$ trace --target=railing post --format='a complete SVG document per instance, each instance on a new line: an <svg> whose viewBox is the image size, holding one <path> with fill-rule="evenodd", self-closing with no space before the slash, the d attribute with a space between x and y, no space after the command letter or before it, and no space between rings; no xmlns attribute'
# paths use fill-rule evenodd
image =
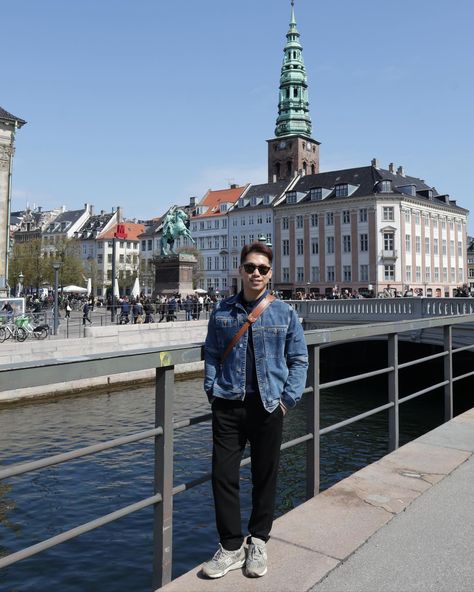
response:
<svg viewBox="0 0 474 592"><path fill-rule="evenodd" d="M388 387L389 402L395 404L389 410L389 452L396 450L399 446L399 380L398 357L398 334L388 335L388 366L393 368L388 377Z"/></svg>
<svg viewBox="0 0 474 592"><path fill-rule="evenodd" d="M172 539L173 487L173 411L174 389L174 365L156 369L155 414L155 427L162 427L163 435L155 437L155 483L154 494L160 493L163 501L154 505L154 545L153 576L153 590L157 590L171 581L172 573Z"/></svg>
<svg viewBox="0 0 474 592"><path fill-rule="evenodd" d="M444 350L447 354L444 358L444 380L449 382L444 387L444 420L447 421L451 420L453 416L453 376L452 353L452 325L443 326Z"/></svg>
<svg viewBox="0 0 474 592"><path fill-rule="evenodd" d="M309 383L313 389L313 393L309 395L308 400L307 425L307 432L313 434L312 440L308 440L306 448L306 499L310 499L319 493L320 483L320 393L319 385L320 383L320 347L316 345L310 347L309 366Z"/></svg>

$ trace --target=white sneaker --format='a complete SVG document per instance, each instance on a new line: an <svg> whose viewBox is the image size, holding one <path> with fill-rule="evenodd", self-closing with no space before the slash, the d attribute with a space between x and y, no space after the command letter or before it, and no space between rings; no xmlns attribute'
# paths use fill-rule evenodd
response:
<svg viewBox="0 0 474 592"><path fill-rule="evenodd" d="M264 576L267 572L267 558L266 545L264 541L255 537L251 537L251 542L248 547L245 571L248 577L259 577Z"/></svg>
<svg viewBox="0 0 474 592"><path fill-rule="evenodd" d="M212 559L202 565L202 571L208 578L218 578L224 576L228 571L241 568L245 563L246 559L245 550L243 545L237 551L227 551L219 543L219 547Z"/></svg>

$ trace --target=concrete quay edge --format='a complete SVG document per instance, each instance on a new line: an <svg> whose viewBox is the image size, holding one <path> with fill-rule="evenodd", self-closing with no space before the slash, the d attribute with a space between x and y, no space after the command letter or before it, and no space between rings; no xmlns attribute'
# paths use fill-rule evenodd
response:
<svg viewBox="0 0 474 592"><path fill-rule="evenodd" d="M465 463L474 463L474 412L473 408L362 469L279 518L275 521L268 547L268 574L258 579L246 578L241 569L232 571L222 578L210 580L200 575L200 565L161 588L160 592L307 592L320 590L318 583L324 582L360 549L366 545L376 533L383 537L384 527L397 517L410 513L410 505L429 491L436 493L436 487ZM344 590L353 590L351 581Z"/></svg>

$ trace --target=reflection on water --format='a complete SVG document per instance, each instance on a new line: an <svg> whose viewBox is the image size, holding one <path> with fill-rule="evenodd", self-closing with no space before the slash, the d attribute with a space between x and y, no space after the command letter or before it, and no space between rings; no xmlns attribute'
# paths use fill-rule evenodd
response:
<svg viewBox="0 0 474 592"><path fill-rule="evenodd" d="M5 555L149 496L153 494L153 440L151 439L6 480L0 487L0 555ZM2 591L43 592L140 592L150 590L152 558L152 509L146 509L3 570ZM109 394L98 394L0 410L0 445L2 465L40 458L147 429L154 425L154 389L150 387ZM177 495L174 500L173 577L181 574L207 558L215 551L217 541L215 529L211 488L209 482ZM325 488L387 453L387 413L383 413L321 438L321 487ZM175 435L175 485L210 472L211 446L210 422L177 431ZM369 386L333 389L321 395L322 426L350 417L385 401L386 385L374 382ZM276 515L284 513L305 500L305 445L282 452ZM175 415L177 419L204 413L209 410L200 379L176 383L175 400ZM423 424L411 421L413 410L405 409L408 426L403 432L401 441L407 441L441 422L441 413L437 404L422 412ZM305 433L305 401L285 417L285 441ZM249 515L250 489L250 467L242 470L242 511L244 527Z"/></svg>

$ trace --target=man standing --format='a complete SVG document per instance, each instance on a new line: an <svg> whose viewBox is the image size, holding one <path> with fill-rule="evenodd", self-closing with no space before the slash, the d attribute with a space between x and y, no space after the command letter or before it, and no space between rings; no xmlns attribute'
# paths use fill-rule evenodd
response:
<svg viewBox="0 0 474 592"><path fill-rule="evenodd" d="M86 300L83 306L83 326L85 326L87 321L90 323L88 324L92 324L92 322L90 318L89 319L90 306L88 300Z"/></svg>
<svg viewBox="0 0 474 592"><path fill-rule="evenodd" d="M272 250L261 242L243 246L240 258L240 273L243 289L239 294L226 299L217 304L210 318L205 347L205 373L204 388L212 406L213 447L212 480L217 528L221 544L212 559L203 565L203 573L209 578L217 578L244 565L248 577L262 577L267 571L267 556L266 547L273 521L277 479L284 416L301 398L306 382L308 356L303 329L295 311L283 301L269 298L267 286L272 276ZM239 484L241 459L247 440L251 446L252 510L248 525L249 534L246 553L241 525ZM238 332L241 336L236 343L234 338ZM249 329L239 332L244 325Z"/></svg>

